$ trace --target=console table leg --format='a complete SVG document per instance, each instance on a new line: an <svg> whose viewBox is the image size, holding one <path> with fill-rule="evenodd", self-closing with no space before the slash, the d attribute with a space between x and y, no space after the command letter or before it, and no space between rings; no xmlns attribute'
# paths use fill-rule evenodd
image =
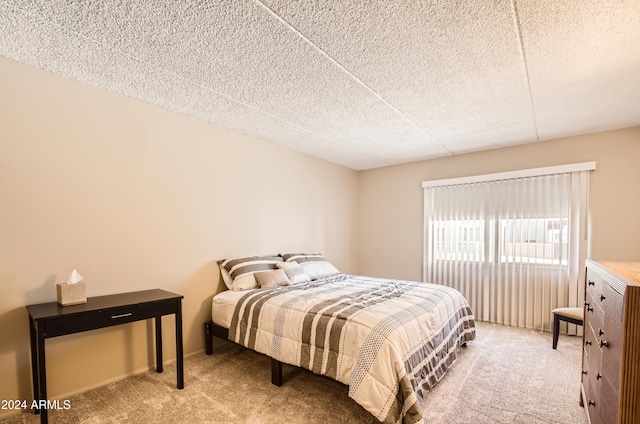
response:
<svg viewBox="0 0 640 424"><path fill-rule="evenodd" d="M176 350L177 379L177 389L184 389L184 382L183 345L182 322L181 299L178 299L177 309L175 315Z"/></svg>
<svg viewBox="0 0 640 424"><path fill-rule="evenodd" d="M155 330L156 352L156 369L158 373L163 373L163 363L162 340L162 317L158 315L155 319Z"/></svg>
<svg viewBox="0 0 640 424"><path fill-rule="evenodd" d="M48 424L48 411L46 405L44 408L40 408L40 401L47 401L46 378L45 347L45 342L44 325L38 325L37 330L37 341L38 371L38 378L39 382L38 387L38 407L40 411L41 424Z"/></svg>
<svg viewBox="0 0 640 424"><path fill-rule="evenodd" d="M30 318L29 320L30 338L31 365L32 378L33 386L33 399L37 401L39 394L38 362L37 340L37 336L35 327L36 323ZM35 415L39 413L39 409L35 408L34 411Z"/></svg>

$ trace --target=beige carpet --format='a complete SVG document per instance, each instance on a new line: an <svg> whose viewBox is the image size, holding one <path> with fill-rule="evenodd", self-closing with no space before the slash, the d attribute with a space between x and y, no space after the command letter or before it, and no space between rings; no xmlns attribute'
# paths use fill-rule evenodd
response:
<svg viewBox="0 0 640 424"><path fill-rule="evenodd" d="M162 374L149 372L71 397L71 410L50 412L50 423L323 423L377 423L375 419L347 396L347 387L330 379L290 366L284 366L284 386L277 387L270 384L270 359L227 342L215 340L214 355L208 356L202 353L185 358L185 389L180 391L175 388L175 365L170 363ZM584 412L578 403L581 359L581 338L561 336L557 351L551 350L551 334L478 322L477 339L462 351L453 368L426 398L423 407L426 423L586 423ZM39 416L24 413L0 421L1 424L39 423Z"/></svg>

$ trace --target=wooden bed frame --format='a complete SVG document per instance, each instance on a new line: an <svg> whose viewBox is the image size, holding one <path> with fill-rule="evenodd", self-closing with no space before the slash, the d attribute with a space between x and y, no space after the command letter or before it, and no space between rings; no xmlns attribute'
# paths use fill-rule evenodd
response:
<svg viewBox="0 0 640 424"><path fill-rule="evenodd" d="M229 335L229 330L210 321L204 323L205 344L206 354L211 356L213 352L213 337L215 337L231 342L228 337ZM282 362L276 360L271 357L271 372L272 376L271 380L273 385L282 386L283 382L282 371Z"/></svg>

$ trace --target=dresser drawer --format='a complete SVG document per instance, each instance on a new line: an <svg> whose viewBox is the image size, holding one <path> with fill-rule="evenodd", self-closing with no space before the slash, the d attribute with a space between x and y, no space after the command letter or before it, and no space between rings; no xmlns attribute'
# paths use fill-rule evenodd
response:
<svg viewBox="0 0 640 424"><path fill-rule="evenodd" d="M589 423L594 424L599 423L599 393L594 385L595 381L589 377L587 380L583 382L584 398L583 400L584 406L589 418Z"/></svg>
<svg viewBox="0 0 640 424"><path fill-rule="evenodd" d="M621 329L620 326L607 325L605 322L606 331L598 343L599 350L602 352L602 364L601 373L604 384L613 388L608 390L617 396L621 375L622 341ZM604 317L606 322L608 317Z"/></svg>
<svg viewBox="0 0 640 424"><path fill-rule="evenodd" d="M594 357L595 352L587 346L583 346L583 353L582 374L581 381L586 387L587 382L591 377L592 374L596 372L595 370L596 368L592 358Z"/></svg>
<svg viewBox="0 0 640 424"><path fill-rule="evenodd" d="M594 296L596 304L598 304L607 318L605 325L608 323L617 327L621 326L623 306L623 296L615 290L609 285L605 284L600 292L597 296Z"/></svg>
<svg viewBox="0 0 640 424"><path fill-rule="evenodd" d="M586 292L587 296L590 295L594 298L597 298L598 295L602 293L603 288L606 284L601 276L592 270L587 268L586 281Z"/></svg>
<svg viewBox="0 0 640 424"><path fill-rule="evenodd" d="M588 293L586 297L585 308L584 326L586 335L590 334L588 330L592 330L595 337L592 341L596 344L601 334L605 329L605 318L604 312L596 300Z"/></svg>
<svg viewBox="0 0 640 424"><path fill-rule="evenodd" d="M602 340L609 342L619 342L621 338L622 321L623 297L608 284L606 280L596 279L595 287L587 293L585 305L585 322L591 326L597 338L598 343Z"/></svg>
<svg viewBox="0 0 640 424"><path fill-rule="evenodd" d="M597 381L596 377L601 374L602 366L602 353L599 347L598 347L596 339L591 330L587 328L585 331L583 351L583 371L582 380L583 382L590 381ZM597 387L592 385L592 389Z"/></svg>
<svg viewBox="0 0 640 424"><path fill-rule="evenodd" d="M93 311L83 314L82 320L78 320L74 315L63 316L46 321L44 332L46 338L112 326L151 318L176 312L178 305L178 300L126 306Z"/></svg>

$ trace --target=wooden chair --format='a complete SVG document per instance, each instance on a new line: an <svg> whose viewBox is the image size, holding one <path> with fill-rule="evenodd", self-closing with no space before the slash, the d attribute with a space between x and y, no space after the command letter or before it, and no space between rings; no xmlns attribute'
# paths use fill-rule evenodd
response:
<svg viewBox="0 0 640 424"><path fill-rule="evenodd" d="M554 317L553 334L553 340L552 345L553 349L557 348L559 333L560 321L564 321L570 323L582 326L584 319L584 308L580 307L567 307L565 308L557 308L552 311Z"/></svg>

